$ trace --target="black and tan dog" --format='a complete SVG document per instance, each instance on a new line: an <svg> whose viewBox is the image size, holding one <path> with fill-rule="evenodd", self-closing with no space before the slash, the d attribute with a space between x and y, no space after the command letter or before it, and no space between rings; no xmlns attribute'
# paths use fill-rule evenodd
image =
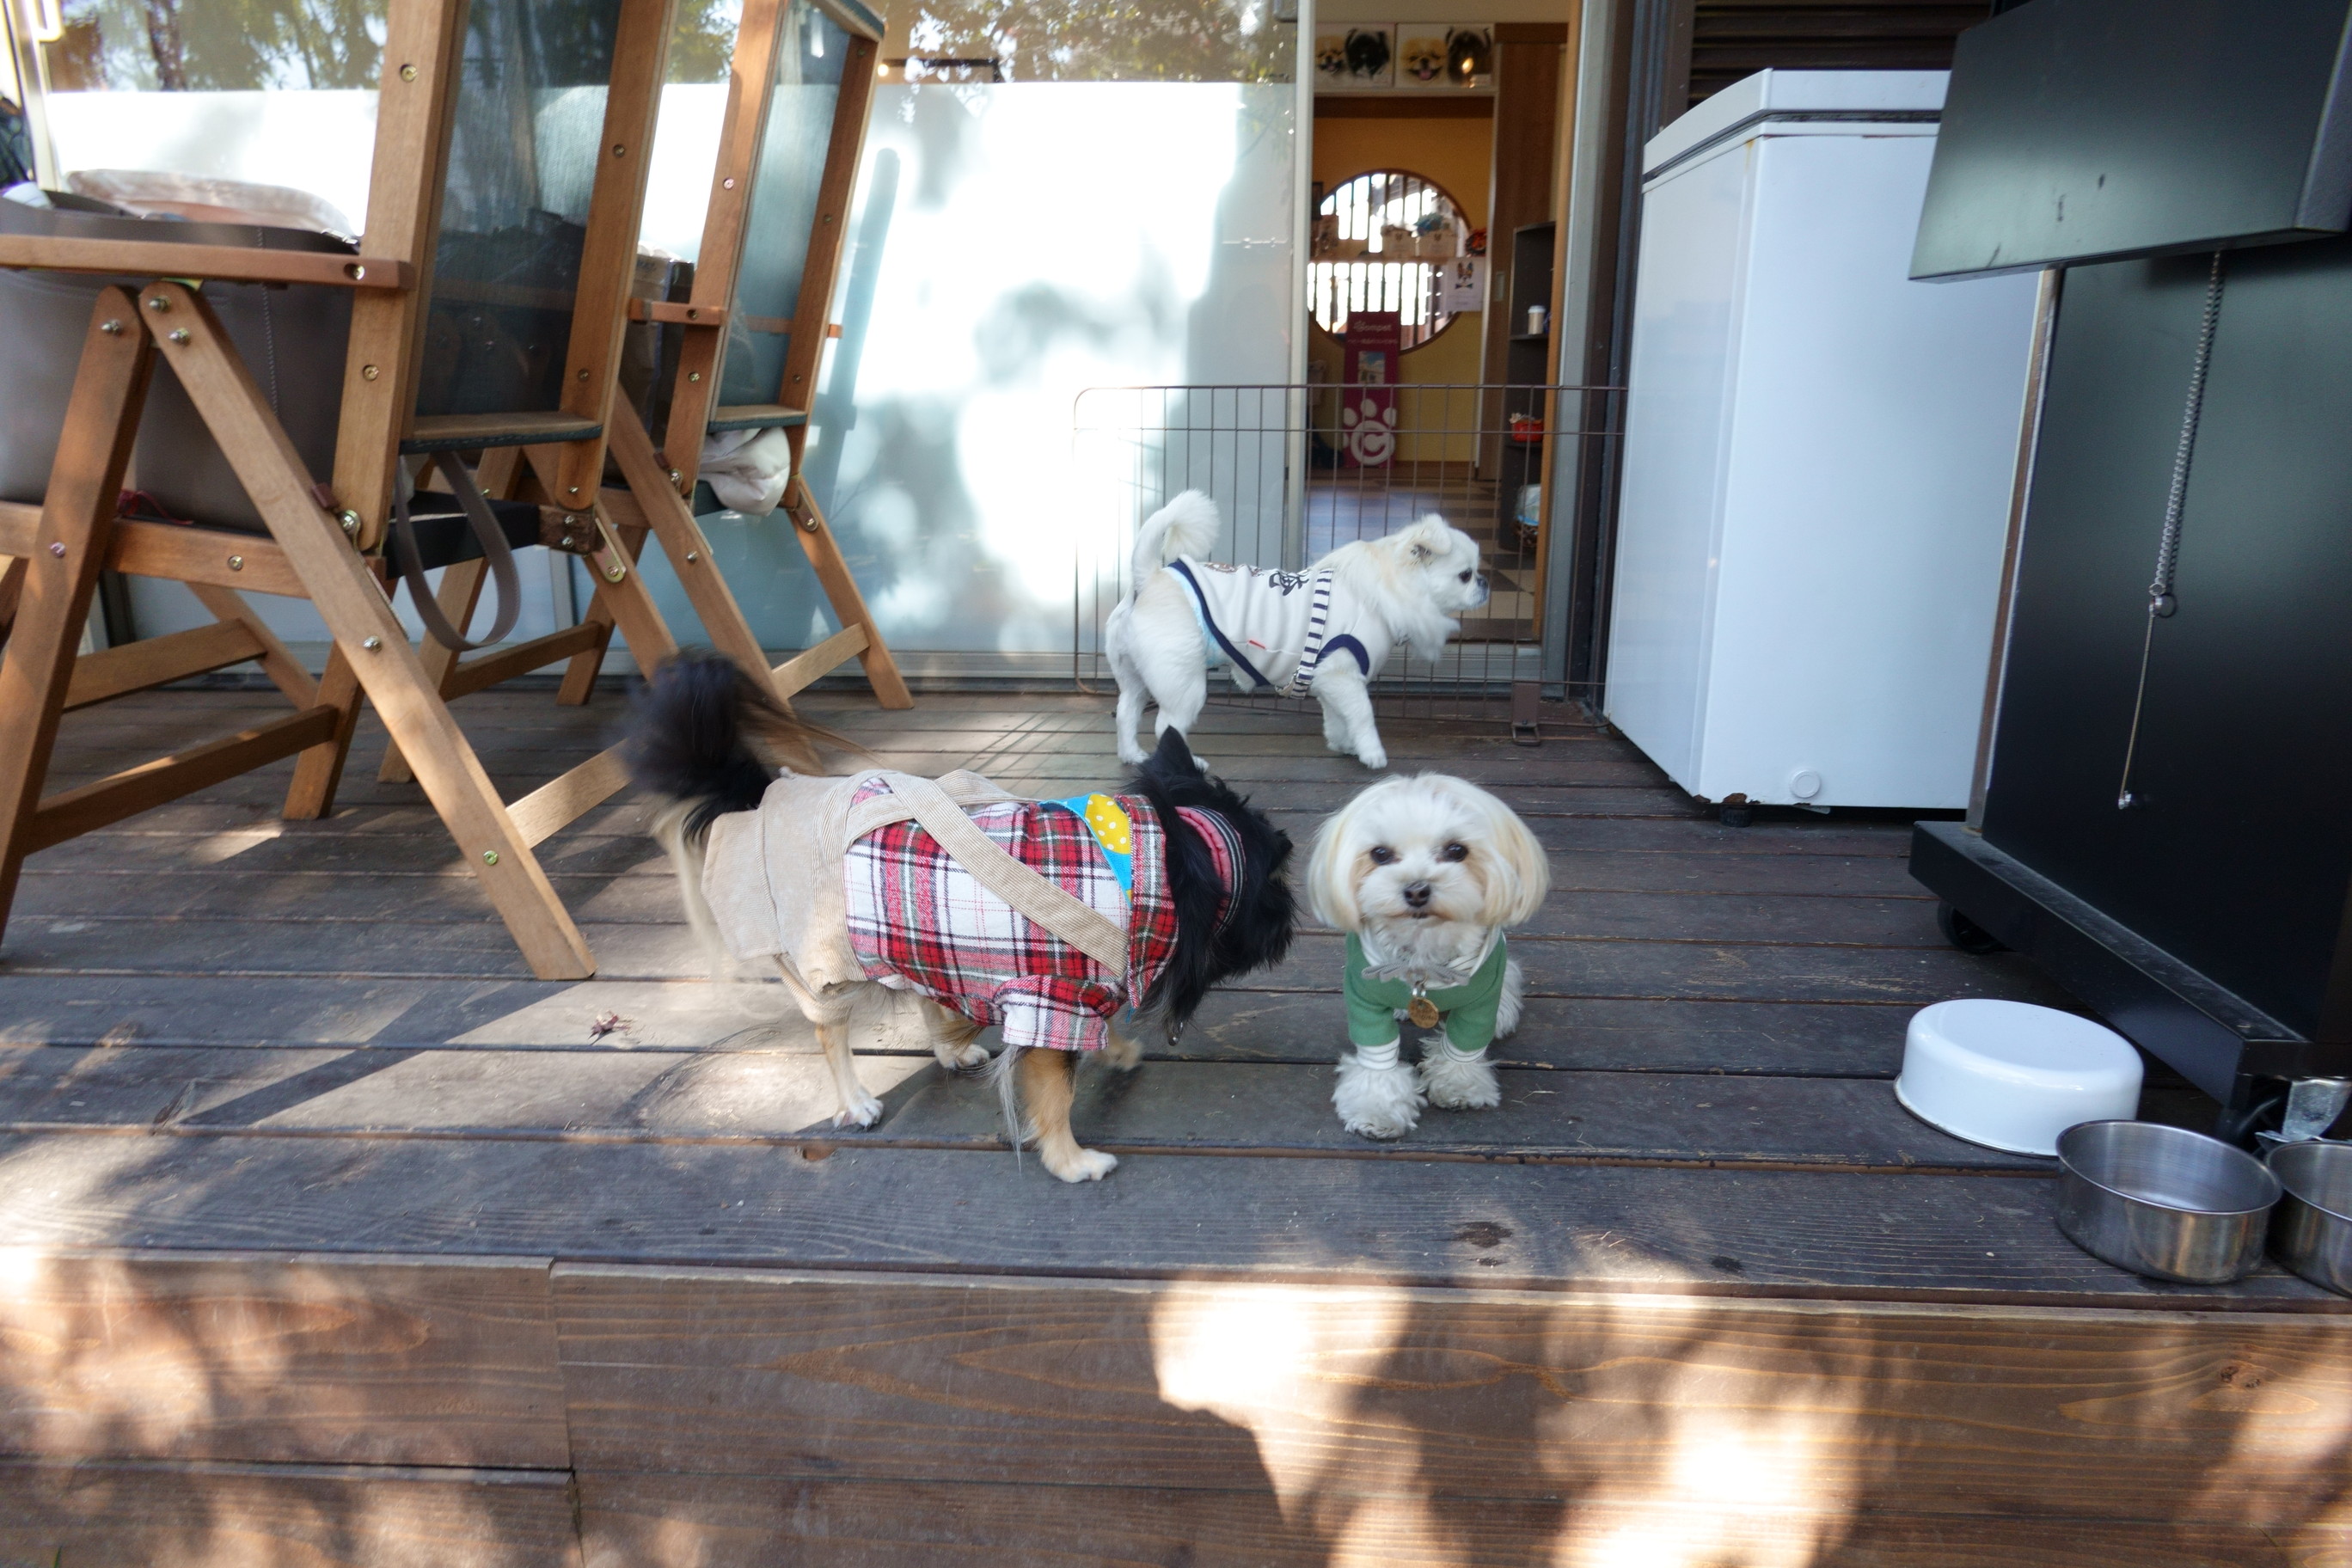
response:
<svg viewBox="0 0 2352 1568"><path fill-rule="evenodd" d="M654 827L676 860L688 912L698 933L739 960L772 963L821 1041L842 1099L837 1125L873 1126L884 1108L857 1080L848 1031L853 997L870 985L923 997L935 1055L953 1070L988 1064L978 1032L996 1025L1005 1044L993 1067L1013 1137L1033 1136L1046 1169L1065 1181L1097 1180L1117 1165L1113 1155L1079 1147L1068 1126L1076 1054L1097 1049L1115 1067L1137 1063L1136 1019L1174 1033L1217 984L1280 961L1294 927L1286 837L1223 782L1203 773L1174 730L1122 788L1053 803L1020 799L966 772L930 781L873 767L837 777L821 773L817 746L837 739L793 716L730 661L685 654L658 669L639 702L628 753L636 783L666 801Z"/></svg>

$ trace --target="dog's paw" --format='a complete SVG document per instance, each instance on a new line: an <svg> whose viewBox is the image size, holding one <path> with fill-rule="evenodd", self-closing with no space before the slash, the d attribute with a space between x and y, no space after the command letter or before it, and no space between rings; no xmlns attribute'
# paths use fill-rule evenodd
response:
<svg viewBox="0 0 2352 1568"><path fill-rule="evenodd" d="M943 1068L955 1072L974 1072L987 1066L992 1058L986 1048L976 1042L967 1042L961 1046L945 1046L939 1047L935 1054Z"/></svg>
<svg viewBox="0 0 2352 1568"><path fill-rule="evenodd" d="M1101 1180L1117 1168L1118 1157L1100 1151L1078 1148L1072 1153L1058 1159L1049 1153L1040 1156L1049 1173L1064 1182L1074 1184Z"/></svg>
<svg viewBox="0 0 2352 1568"><path fill-rule="evenodd" d="M1374 1140L1388 1141L1402 1137L1413 1130L1418 1121L1418 1107L1378 1111L1363 1111L1352 1115L1342 1113L1342 1122L1346 1130Z"/></svg>
<svg viewBox="0 0 2352 1568"><path fill-rule="evenodd" d="M872 1094L861 1089L856 1099L836 1112L834 1120L835 1126L845 1129L866 1129L873 1127L882 1119L884 1109L882 1101Z"/></svg>
<svg viewBox="0 0 2352 1568"><path fill-rule="evenodd" d="M1376 771L1384 770L1389 763L1384 748L1376 742L1358 749L1356 753L1360 763L1369 769Z"/></svg>
<svg viewBox="0 0 2352 1568"><path fill-rule="evenodd" d="M1119 742L1118 758L1123 764L1129 766L1140 766L1149 760L1149 754L1130 738L1125 738Z"/></svg>
<svg viewBox="0 0 2352 1568"><path fill-rule="evenodd" d="M1491 1065L1483 1060L1463 1061L1447 1056L1442 1043L1432 1044L1432 1054L1419 1063L1420 1081L1430 1103L1444 1109L1460 1110L1495 1108L1500 1103L1499 1081Z"/></svg>
<svg viewBox="0 0 2352 1568"><path fill-rule="evenodd" d="M1139 1041L1121 1031L1114 1025L1105 1044L1100 1049L1099 1057L1105 1067L1120 1071L1130 1071L1141 1064L1143 1048Z"/></svg>
<svg viewBox="0 0 2352 1568"><path fill-rule="evenodd" d="M1385 1140L1402 1137L1415 1128L1423 1101L1422 1089L1412 1068L1402 1065L1370 1068L1352 1055L1341 1061L1332 1100L1345 1128L1365 1137Z"/></svg>

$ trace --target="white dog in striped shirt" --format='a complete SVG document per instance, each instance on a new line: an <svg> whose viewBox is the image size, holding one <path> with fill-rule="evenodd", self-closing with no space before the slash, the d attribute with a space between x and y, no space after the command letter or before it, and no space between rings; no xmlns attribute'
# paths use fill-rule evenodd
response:
<svg viewBox="0 0 2352 1568"><path fill-rule="evenodd" d="M1147 695L1159 708L1155 734L1172 729L1187 735L1206 700L1209 668L1223 664L1240 689L1315 697L1321 705L1327 745L1377 770L1388 764L1369 695L1369 681L1400 644L1432 660L1460 626L1456 616L1486 603L1490 594L1475 542L1433 512L1393 535L1341 545L1302 574L1213 563L1201 558L1215 545L1221 527L1214 501L1200 491L1185 491L1147 520L1138 535L1129 591L1106 622L1105 647L1119 687L1117 713L1119 757L1132 766L1148 755L1137 739Z"/></svg>

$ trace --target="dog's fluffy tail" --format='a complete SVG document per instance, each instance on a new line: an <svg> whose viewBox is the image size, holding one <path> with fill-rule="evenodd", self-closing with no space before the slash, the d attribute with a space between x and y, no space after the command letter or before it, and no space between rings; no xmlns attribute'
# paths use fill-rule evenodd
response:
<svg viewBox="0 0 2352 1568"><path fill-rule="evenodd" d="M1223 526L1214 502L1205 492L1187 489L1147 519L1139 531L1132 558L1130 577L1122 601L1130 602L1151 574L1180 556L1200 556L1213 549Z"/></svg>
<svg viewBox="0 0 2352 1568"><path fill-rule="evenodd" d="M701 889L705 843L711 824L721 815L755 808L778 770L822 773L819 742L848 747L851 743L788 712L768 689L724 656L699 650L682 652L656 669L635 702L624 754L634 784L659 798L651 832L671 855L689 921L707 952L719 953L715 924Z"/></svg>
<svg viewBox="0 0 2352 1568"><path fill-rule="evenodd" d="M1016 1063L1024 1047L1007 1043L986 1069L992 1085L997 1092L1005 1135L1016 1155L1017 1164L1029 1133L1020 1102Z"/></svg>

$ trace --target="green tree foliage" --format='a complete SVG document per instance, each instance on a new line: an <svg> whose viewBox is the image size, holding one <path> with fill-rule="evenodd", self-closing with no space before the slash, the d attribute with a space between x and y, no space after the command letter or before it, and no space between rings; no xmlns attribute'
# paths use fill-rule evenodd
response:
<svg viewBox="0 0 2352 1568"><path fill-rule="evenodd" d="M715 83L727 81L735 39L740 21L740 0L679 0L671 40L667 80L674 83Z"/></svg>
<svg viewBox="0 0 2352 1568"><path fill-rule="evenodd" d="M920 0L910 34L910 63L926 58L991 59L1005 81L1129 80L1265 82L1291 79L1295 26L1272 22L1268 0Z"/></svg>
<svg viewBox="0 0 2352 1568"><path fill-rule="evenodd" d="M71 0L65 9L68 22L94 33L105 85L118 89L214 90L366 88L375 86L380 73L383 16L383 0Z"/></svg>

